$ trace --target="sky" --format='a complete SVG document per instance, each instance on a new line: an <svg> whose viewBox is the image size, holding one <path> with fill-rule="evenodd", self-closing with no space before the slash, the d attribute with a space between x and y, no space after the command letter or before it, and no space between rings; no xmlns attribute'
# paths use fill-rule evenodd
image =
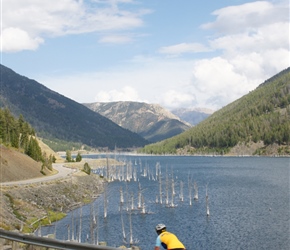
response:
<svg viewBox="0 0 290 250"><path fill-rule="evenodd" d="M204 108L217 110L223 107L253 90L260 84L289 66L289 0L248 1L242 0L196 1L190 0L8 0L1 0L1 31L0 36L1 64L24 76L37 81L52 90L80 103L123 101L134 101L158 104L170 110L180 108Z"/></svg>

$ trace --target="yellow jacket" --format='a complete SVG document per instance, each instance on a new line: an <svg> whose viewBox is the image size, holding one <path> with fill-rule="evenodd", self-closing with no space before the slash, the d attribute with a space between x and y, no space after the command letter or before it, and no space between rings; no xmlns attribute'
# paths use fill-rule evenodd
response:
<svg viewBox="0 0 290 250"><path fill-rule="evenodd" d="M160 237L161 242L167 246L167 249L185 248L184 246L173 233L172 233L165 231L159 235Z"/></svg>

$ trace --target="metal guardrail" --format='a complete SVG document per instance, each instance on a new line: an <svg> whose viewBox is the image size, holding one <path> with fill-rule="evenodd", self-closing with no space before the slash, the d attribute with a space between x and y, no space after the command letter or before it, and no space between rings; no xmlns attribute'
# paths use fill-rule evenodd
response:
<svg viewBox="0 0 290 250"><path fill-rule="evenodd" d="M8 231L0 229L0 238L8 239L8 240L20 242L25 244L38 246L57 249L61 249L82 250L97 250L95 249L104 250L117 250L118 248L109 247L105 246L100 246L82 243L73 242L69 241L63 241L50 238L43 237L39 237L34 235L28 235L15 232Z"/></svg>

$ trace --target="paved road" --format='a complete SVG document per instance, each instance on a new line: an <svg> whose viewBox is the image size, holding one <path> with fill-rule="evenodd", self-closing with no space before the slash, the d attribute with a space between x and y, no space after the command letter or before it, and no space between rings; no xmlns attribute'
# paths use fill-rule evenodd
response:
<svg viewBox="0 0 290 250"><path fill-rule="evenodd" d="M63 167L63 163L55 163L54 165L53 163L53 168L58 171L58 173L54 175L40 177L38 178L29 179L17 181L8 182L4 182L0 183L1 186L21 185L31 184L33 183L44 182L59 179L61 179L71 175L71 174L77 170L74 169Z"/></svg>

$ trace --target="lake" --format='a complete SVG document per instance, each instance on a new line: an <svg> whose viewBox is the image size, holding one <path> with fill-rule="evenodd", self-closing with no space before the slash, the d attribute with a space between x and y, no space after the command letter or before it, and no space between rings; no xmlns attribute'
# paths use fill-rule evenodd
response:
<svg viewBox="0 0 290 250"><path fill-rule="evenodd" d="M65 240L69 238L77 240L80 238L82 242L95 242L106 241L109 246L129 246L130 239L143 250L154 249L154 245L157 235L155 231L156 224L161 223L166 225L168 231L175 233L184 244L188 250L193 249L273 249L288 250L290 246L290 188L289 184L290 176L290 158L266 157L213 157L191 156L163 156L111 155L119 160L127 162L125 167L119 167L110 166L111 171L118 180L113 181L106 184L106 192L93 202L69 213L67 217L53 225L40 229L43 235L55 233L57 239ZM120 207L121 193L123 194L124 201ZM198 200L193 199L198 190ZM100 174L106 175L106 167ZM101 157L96 155L89 158ZM126 238L124 243L124 234Z"/></svg>

